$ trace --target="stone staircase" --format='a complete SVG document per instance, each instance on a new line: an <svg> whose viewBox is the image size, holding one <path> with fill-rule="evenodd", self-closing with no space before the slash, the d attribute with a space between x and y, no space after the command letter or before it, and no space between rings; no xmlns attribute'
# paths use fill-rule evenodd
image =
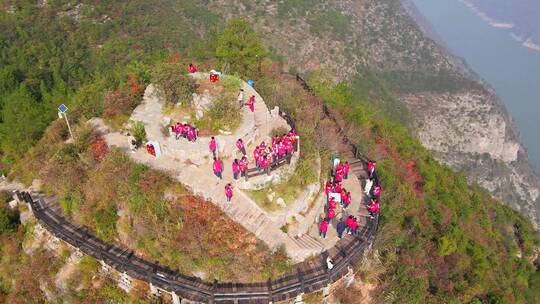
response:
<svg viewBox="0 0 540 304"><path fill-rule="evenodd" d="M248 157L252 157L249 152L262 141L269 142L271 129L280 127L288 128L287 122L276 113L271 114L260 95L243 81L242 86L246 99L255 94L255 110L253 114L246 106L242 111L243 121L240 127L233 134L216 136L220 155L225 157L224 165L223 180L217 179L213 174L212 169L211 154L208 148L209 138L200 137L195 143L190 143L183 139L177 140L162 132L162 128L169 123L162 113L163 101L155 93L155 89L151 84L147 87L142 104L136 108L131 119L142 121L145 125L149 140L158 140L162 148L163 155L158 158L150 156L144 149L140 149L134 153L128 153L136 162L145 164L155 169L166 172L196 195L216 205L232 219L253 233L270 247L275 248L283 244L289 256L296 262L300 261L325 249L331 248L337 240L335 233L324 240L318 238L318 223L310 223L309 233L304 233L299 236L289 236L280 229L286 222L286 217L276 217L262 209L246 194L239 189L245 181L234 181L232 177L231 162L227 157L234 155L236 138L242 137L248 149ZM127 137L117 132L110 132L103 122L98 119L91 122L95 127L103 131L103 135L108 144L112 146L117 146L127 150ZM234 191L232 202L227 202L224 192L224 187L229 182L233 183ZM353 194L358 198L355 206L359 206L361 199L360 195ZM245 139L246 134L251 136L249 140ZM203 73L194 77L205 77Z"/></svg>
<svg viewBox="0 0 540 304"><path fill-rule="evenodd" d="M326 246L318 240L319 239L308 234L305 234L300 237L288 237L287 242L289 251L294 254L290 257L294 260L295 259L302 260L310 256L313 256L325 250Z"/></svg>

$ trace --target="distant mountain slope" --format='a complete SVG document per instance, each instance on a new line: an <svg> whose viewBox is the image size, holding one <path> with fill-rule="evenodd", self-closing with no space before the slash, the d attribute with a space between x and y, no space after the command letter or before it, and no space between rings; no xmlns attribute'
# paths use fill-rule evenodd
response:
<svg viewBox="0 0 540 304"><path fill-rule="evenodd" d="M422 31L405 9L399 0L283 1L269 1L221 0L209 3L209 10L226 18L239 15L247 15L262 36L267 47L288 66L290 71L305 73L318 69L330 71L335 78L351 83L368 99L373 99L375 108L391 117L408 121L426 146L436 152L440 160L468 173L471 179L478 182L515 209L520 210L534 221L537 226L540 222L540 180L528 162L526 152L519 142L518 133L498 97L459 59L454 57L428 37L429 29ZM504 122L499 132L484 134L484 130L490 127L489 121ZM449 133L441 133L430 125L426 119L448 123L444 125ZM483 147L468 143L468 136L482 136ZM511 146L512 154L487 153L487 146L502 151ZM454 115L469 115L467 122L452 121ZM452 107L453 112L440 110L441 101Z"/></svg>

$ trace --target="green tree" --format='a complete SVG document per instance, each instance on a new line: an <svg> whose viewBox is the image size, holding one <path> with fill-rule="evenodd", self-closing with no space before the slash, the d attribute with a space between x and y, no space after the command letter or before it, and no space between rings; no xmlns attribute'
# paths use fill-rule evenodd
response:
<svg viewBox="0 0 540 304"><path fill-rule="evenodd" d="M2 117L2 121L0 128L1 150L5 153L5 162L11 162L17 159L38 140L49 122L56 113L52 110L48 111L47 106L42 103L36 102L34 98L25 85L21 85L19 88L4 98L3 102L4 106L1 113Z"/></svg>
<svg viewBox="0 0 540 304"><path fill-rule="evenodd" d="M179 103L185 105L191 103L192 95L198 86L193 78L185 73L186 67L179 62L164 62L155 66L152 73L152 81L156 84L167 103L175 105Z"/></svg>
<svg viewBox="0 0 540 304"><path fill-rule="evenodd" d="M0 206L0 234L1 234L8 231L14 230L17 226L19 222L19 218L17 212L11 210L3 206Z"/></svg>
<svg viewBox="0 0 540 304"><path fill-rule="evenodd" d="M252 76L257 70L258 61L266 54L259 41L257 33L253 30L248 21L244 18L234 18L229 21L223 30L217 35L216 56L220 61L224 72L238 74L241 76Z"/></svg>

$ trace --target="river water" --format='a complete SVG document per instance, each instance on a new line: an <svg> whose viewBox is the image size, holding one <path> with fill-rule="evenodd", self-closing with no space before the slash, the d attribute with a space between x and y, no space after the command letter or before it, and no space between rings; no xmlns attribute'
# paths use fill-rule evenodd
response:
<svg viewBox="0 0 540 304"><path fill-rule="evenodd" d="M420 13L430 24L433 30L446 45L452 53L465 59L468 65L488 83L494 88L513 118L520 132L522 142L527 148L531 162L539 172L540 166L540 52L524 47L510 36L511 30L503 28L495 28L486 23L471 10L458 0L412 0Z"/></svg>

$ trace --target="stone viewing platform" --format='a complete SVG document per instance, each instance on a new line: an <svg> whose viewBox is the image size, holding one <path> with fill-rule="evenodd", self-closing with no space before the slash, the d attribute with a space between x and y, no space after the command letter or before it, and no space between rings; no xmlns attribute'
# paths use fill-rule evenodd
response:
<svg viewBox="0 0 540 304"><path fill-rule="evenodd" d="M245 97L255 96L255 110L253 114L246 106L241 109L241 121L239 126L229 134L215 135L218 148L217 154L224 164L223 180L217 179L212 172L212 155L209 149L210 137L201 136L193 143L184 139L176 140L169 130L169 126L174 122L164 114L164 101L153 84L146 88L142 103L134 110L130 119L144 124L148 140L159 143L162 156L154 157L142 148L133 153L129 152L127 135L112 131L101 119L91 119L93 126L100 131L109 146L116 146L126 151L134 161L166 173L184 185L196 195L218 206L234 220L253 233L271 248L284 246L288 255L293 261L298 262L334 246L338 239L333 228L329 230L328 237L324 239L318 237L318 228L320 217L324 212L326 198L320 182L309 185L295 200L274 211L263 210L244 190L255 190L286 182L295 171L301 151L293 153L290 163L286 163L267 174L261 174L247 180L243 178L233 180L231 166L232 160L241 156L235 145L237 138L243 138L252 169L254 162L252 153L255 146L262 142L271 143L272 130L287 130L291 128L276 108L270 111L261 97L251 86L242 80L241 85ZM362 219L367 213L362 203L363 199L360 180L352 174L343 186L351 192L353 200L347 211L340 209L335 219L352 214ZM227 183L232 183L234 190L233 202L226 202L224 188ZM193 76L199 80L206 78L208 74L197 73ZM302 130L298 130L300 141L302 136Z"/></svg>

